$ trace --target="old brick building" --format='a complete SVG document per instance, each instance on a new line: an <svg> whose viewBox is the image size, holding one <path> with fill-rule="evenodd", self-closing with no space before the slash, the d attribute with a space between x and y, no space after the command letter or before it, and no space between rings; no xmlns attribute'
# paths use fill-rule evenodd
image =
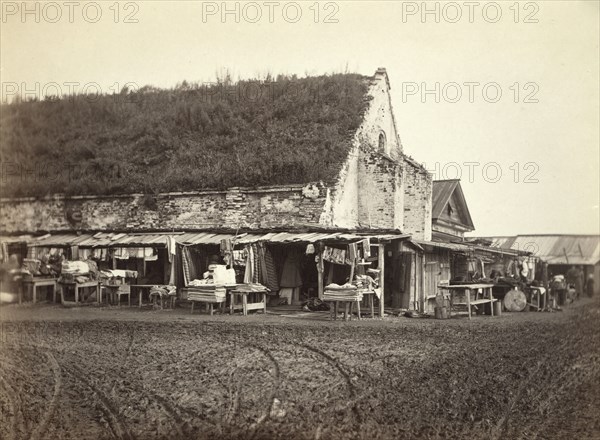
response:
<svg viewBox="0 0 600 440"><path fill-rule="evenodd" d="M359 114L351 115L358 122L350 134L331 134L337 123L329 102L315 102L318 112L305 101L297 105L305 107L294 114L292 120L311 117L310 124L295 128L290 121L289 131L302 137L301 129L308 129L327 137L316 153L301 142L294 143L294 151L282 147L287 142L293 143L285 127L279 136L252 133L248 136L264 136L260 140L268 143L262 161L281 162L296 154L304 160L309 156L313 170L323 166L334 172L326 179L292 178L293 161L289 180L282 174L270 185L236 186L215 189L181 188L176 192L93 194L57 194L22 197L3 197L0 201L0 228L3 234L15 236L19 234L46 235L40 239L33 238L30 247L39 248L63 247L71 250L71 258L84 247L93 250L101 247L138 246L153 246L165 268L156 267L159 282L163 275L165 284L174 280L166 248L168 240L176 240L179 246L218 246L220 240L238 237L237 232L250 234L244 240L270 242L276 249L283 241L301 244L337 245L328 232L352 232L359 235L345 235L337 244L342 247L369 235L374 243L374 267L378 267L384 282L379 304L381 314L384 304L418 308L418 300L422 295L422 257L414 254L420 247L406 240L409 235L415 240L430 241L432 232L432 177L422 166L404 154L391 102L389 78L384 68L379 68L372 77L358 77L364 92L360 97ZM320 232L319 238L289 234L279 242L262 233L278 230L294 233ZM136 269L145 274L147 266L144 259L136 263L120 263L114 259L111 265ZM336 280L333 268L326 274L319 269L319 296L324 283ZM196 154L202 155L202 135L192 133L199 138ZM235 143L231 142L222 148L235 149ZM304 289L317 289L305 281ZM189 164L181 163L181 169L189 170ZM413 263L406 265L408 251ZM344 100L334 100L339 109ZM391 293L384 300L383 289ZM283 109L295 105L291 100ZM126 136L117 141L128 142ZM304 175L316 175L308 170ZM356 81L356 75L347 80Z"/></svg>
<svg viewBox="0 0 600 440"><path fill-rule="evenodd" d="M236 229L299 228L381 230L397 230L422 240L431 240L432 178L422 166L404 155L392 108L389 79L385 69L378 69L373 77L363 79L367 84L366 105L361 124L348 141L346 160L339 167L339 174L328 182L317 181L269 186L247 187L231 187L227 189L161 193L153 196L137 194L63 196L59 194L41 197L3 198L0 203L0 228L4 234L80 231L134 231ZM322 158L316 157L314 166L318 167Z"/></svg>

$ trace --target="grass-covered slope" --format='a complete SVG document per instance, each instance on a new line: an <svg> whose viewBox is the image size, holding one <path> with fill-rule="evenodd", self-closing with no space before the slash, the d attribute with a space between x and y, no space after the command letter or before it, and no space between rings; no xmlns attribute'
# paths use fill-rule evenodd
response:
<svg viewBox="0 0 600 440"><path fill-rule="evenodd" d="M228 187L331 181L336 178L350 147L350 139L360 124L367 104L367 78L352 73L298 79L280 76L272 82L244 81L234 84L226 82L210 86L182 84L174 89L162 90L148 87L115 95L66 97L59 100L17 102L1 105L0 128L1 196L39 196L55 193L78 194L112 194L138 192L192 191L202 189L223 189Z"/></svg>

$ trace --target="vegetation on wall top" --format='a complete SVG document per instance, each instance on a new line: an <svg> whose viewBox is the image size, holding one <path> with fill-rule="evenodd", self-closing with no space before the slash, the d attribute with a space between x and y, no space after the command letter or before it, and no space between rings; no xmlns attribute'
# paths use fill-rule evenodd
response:
<svg viewBox="0 0 600 440"><path fill-rule="evenodd" d="M161 192L227 188L234 186L252 186L331 181L336 178L351 146L350 140L360 124L367 105L367 78L356 74L336 74L325 76L299 78L291 76L233 82L227 78L209 86L184 82L173 89L159 89L148 86L135 91L125 89L114 95L80 95L54 99L18 101L0 106L0 159L2 167L2 197L41 196L54 193L75 194L118 194L138 192L153 194Z"/></svg>

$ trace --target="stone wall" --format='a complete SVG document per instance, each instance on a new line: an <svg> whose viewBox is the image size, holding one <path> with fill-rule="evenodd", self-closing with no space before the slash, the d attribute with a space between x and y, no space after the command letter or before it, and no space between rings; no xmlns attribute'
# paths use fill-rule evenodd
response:
<svg viewBox="0 0 600 440"><path fill-rule="evenodd" d="M395 161L375 151L362 153L358 166L360 179L359 184L358 211L361 225L370 228L399 228L403 226L397 222L399 216L396 215L395 196L396 192L401 191L401 182L402 174L400 165Z"/></svg>
<svg viewBox="0 0 600 440"><path fill-rule="evenodd" d="M338 178L337 184L331 189L323 218L323 224L348 228L390 228L403 229L402 163L402 147L396 128L391 102L389 82L385 70L379 69L371 81L368 94L369 104L365 113L363 122L355 134L352 143L352 148ZM380 149L379 139L382 132L385 139L384 149Z"/></svg>
<svg viewBox="0 0 600 440"><path fill-rule="evenodd" d="M133 230L146 231L164 229L183 229L188 230L212 228L261 228L318 225L325 204L327 190L324 185L315 183L304 186L288 186L266 187L255 189L234 188L227 191L208 191L189 193L168 193L152 197L141 195L109 196L82 196L70 197L58 196L41 199L25 198L0 200L0 229L5 233L80 230L109 231L114 230Z"/></svg>
<svg viewBox="0 0 600 440"><path fill-rule="evenodd" d="M430 241L432 233L432 225L431 221L432 207L432 176L422 166L407 158L404 162L403 190L404 196L404 227L403 232L410 234L417 239Z"/></svg>

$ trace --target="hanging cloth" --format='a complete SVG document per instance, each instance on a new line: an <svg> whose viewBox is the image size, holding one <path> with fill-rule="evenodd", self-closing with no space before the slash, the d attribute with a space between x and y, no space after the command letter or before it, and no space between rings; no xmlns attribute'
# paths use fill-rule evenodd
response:
<svg viewBox="0 0 600 440"><path fill-rule="evenodd" d="M364 258L368 258L371 257L370 240L370 238L366 238L362 240L363 250L364 254Z"/></svg>
<svg viewBox="0 0 600 440"><path fill-rule="evenodd" d="M352 243L348 245L348 260L352 263L354 263L356 261L358 253L357 250L357 245L356 243Z"/></svg>
<svg viewBox="0 0 600 440"><path fill-rule="evenodd" d="M176 254L176 242L173 236L167 236L166 245L167 247L167 251L168 261L172 263L173 262L173 258Z"/></svg>
<svg viewBox="0 0 600 440"><path fill-rule="evenodd" d="M244 276L244 284L250 284L253 282L254 270L254 256L253 249L251 245L245 245L246 261L246 266Z"/></svg>
<svg viewBox="0 0 600 440"><path fill-rule="evenodd" d="M278 276L277 273L274 260L271 252L263 243L262 245L264 252L265 271L264 276L264 281L265 282L261 283L271 290L272 294L279 290Z"/></svg>
<svg viewBox="0 0 600 440"><path fill-rule="evenodd" d="M281 279L280 284L281 287L297 287L302 286L303 283L301 275L301 256L299 252L295 250L293 250L288 253L282 271Z"/></svg>
<svg viewBox="0 0 600 440"><path fill-rule="evenodd" d="M196 277L192 277L192 259L190 251L188 247L183 247L182 250L182 256L181 254L182 259L183 279L184 285L188 287L189 283Z"/></svg>

